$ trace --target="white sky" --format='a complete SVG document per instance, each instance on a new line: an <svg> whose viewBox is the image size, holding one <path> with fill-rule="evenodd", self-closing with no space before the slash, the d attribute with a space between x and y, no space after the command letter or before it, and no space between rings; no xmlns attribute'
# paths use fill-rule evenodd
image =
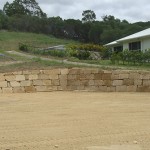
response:
<svg viewBox="0 0 150 150"><path fill-rule="evenodd" d="M89 10L89 9L94 11L96 15L97 19L97 20L101 20L101 17L105 15L111 15L115 16L115 17L123 20L124 19L128 20L130 22L145 21L149 21L150 19L149 11L150 9L150 1L148 0L37 0L37 1L42 9L48 16L48 17L59 16L63 18L63 19L67 19L71 18L76 19L81 19L82 17L82 12L85 10ZM4 5L7 1L9 2L13 2L13 0L0 0L0 9L2 9Z"/></svg>

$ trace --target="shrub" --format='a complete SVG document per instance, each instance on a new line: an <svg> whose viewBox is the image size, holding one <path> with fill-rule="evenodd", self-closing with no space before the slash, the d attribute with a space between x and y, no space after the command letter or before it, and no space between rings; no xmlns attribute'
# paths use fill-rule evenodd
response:
<svg viewBox="0 0 150 150"><path fill-rule="evenodd" d="M30 51L29 50L28 45L27 44L19 43L19 50L26 52Z"/></svg>
<svg viewBox="0 0 150 150"><path fill-rule="evenodd" d="M145 50L145 52L141 51L134 51L124 50L123 52L117 53L113 52L111 56L111 62L114 63L119 63L121 61L123 64L128 63L128 64L130 63L136 65L134 64L138 64L149 63L150 61L150 50Z"/></svg>
<svg viewBox="0 0 150 150"><path fill-rule="evenodd" d="M90 52L89 51L81 50L83 51L78 51L77 58L82 60L86 60L89 59L90 55Z"/></svg>

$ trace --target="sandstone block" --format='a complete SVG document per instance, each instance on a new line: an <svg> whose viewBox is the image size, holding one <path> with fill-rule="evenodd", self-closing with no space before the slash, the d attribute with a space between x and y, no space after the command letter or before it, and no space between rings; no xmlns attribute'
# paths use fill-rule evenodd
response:
<svg viewBox="0 0 150 150"><path fill-rule="evenodd" d="M40 72L40 70L31 70L31 74L39 74Z"/></svg>
<svg viewBox="0 0 150 150"><path fill-rule="evenodd" d="M76 89L76 90L80 90L78 91L83 90L81 91L85 90L85 86L83 85L79 85L81 86L77 86Z"/></svg>
<svg viewBox="0 0 150 150"><path fill-rule="evenodd" d="M69 85L68 87L67 85L67 90L72 91L77 90L77 86L73 85Z"/></svg>
<svg viewBox="0 0 150 150"><path fill-rule="evenodd" d="M23 74L26 75L32 74L31 71L27 70L25 70L24 69Z"/></svg>
<svg viewBox="0 0 150 150"><path fill-rule="evenodd" d="M68 76L68 80L73 80L77 79L77 75L75 75L69 74ZM80 79L80 76L79 77Z"/></svg>
<svg viewBox="0 0 150 150"><path fill-rule="evenodd" d="M28 76L29 80L37 80L38 79L38 75L36 74L31 74Z"/></svg>
<svg viewBox="0 0 150 150"><path fill-rule="evenodd" d="M129 86L130 85L134 85L134 80L132 79L123 79L123 85L125 85Z"/></svg>
<svg viewBox="0 0 150 150"><path fill-rule="evenodd" d="M64 86L57 86L57 90L60 91L68 91L67 86L68 85ZM54 91L56 91L55 89Z"/></svg>
<svg viewBox="0 0 150 150"><path fill-rule="evenodd" d="M127 86L127 92L136 92L137 88L137 86L131 85L132 86Z"/></svg>
<svg viewBox="0 0 150 150"><path fill-rule="evenodd" d="M85 80L86 78L86 74L80 74L79 76L78 74L78 79ZM76 74L75 76L77 76Z"/></svg>
<svg viewBox="0 0 150 150"><path fill-rule="evenodd" d="M86 79L90 80L94 80L94 74L87 74L86 77Z"/></svg>
<svg viewBox="0 0 150 150"><path fill-rule="evenodd" d="M70 86L77 86L81 85L80 80L67 80L67 85Z"/></svg>
<svg viewBox="0 0 150 150"><path fill-rule="evenodd" d="M0 93L2 93L2 88L0 88Z"/></svg>
<svg viewBox="0 0 150 150"><path fill-rule="evenodd" d="M50 80L42 80L44 86L45 85L47 86L52 85L52 81Z"/></svg>
<svg viewBox="0 0 150 150"><path fill-rule="evenodd" d="M51 89L52 87L52 91L57 91L58 90L58 86L52 86Z"/></svg>
<svg viewBox="0 0 150 150"><path fill-rule="evenodd" d="M112 81L110 80L104 80L103 83L104 81L104 85L108 87L112 85Z"/></svg>
<svg viewBox="0 0 150 150"><path fill-rule="evenodd" d="M33 80L33 85L38 85L42 86L43 85L43 81L41 80Z"/></svg>
<svg viewBox="0 0 150 150"><path fill-rule="evenodd" d="M57 75L61 74L61 70L59 69L53 69L49 70L45 70L43 71L45 75L46 74L53 75Z"/></svg>
<svg viewBox="0 0 150 150"><path fill-rule="evenodd" d="M3 87L7 87L7 81L0 81L0 88Z"/></svg>
<svg viewBox="0 0 150 150"><path fill-rule="evenodd" d="M127 86L123 85L121 86L116 86L116 92L127 92Z"/></svg>
<svg viewBox="0 0 150 150"><path fill-rule="evenodd" d="M81 86L88 86L89 84L89 80L81 80L80 83Z"/></svg>
<svg viewBox="0 0 150 150"><path fill-rule="evenodd" d="M102 73L97 73L99 74L94 74L94 79L97 80L101 80L103 75Z"/></svg>
<svg viewBox="0 0 150 150"><path fill-rule="evenodd" d="M150 80L148 80L144 79L143 82L143 86L150 86Z"/></svg>
<svg viewBox="0 0 150 150"><path fill-rule="evenodd" d="M80 72L80 74L91 74L92 72L92 70L90 69L81 69Z"/></svg>
<svg viewBox="0 0 150 150"><path fill-rule="evenodd" d="M116 87L110 86L112 87L107 87L107 92L116 92Z"/></svg>
<svg viewBox="0 0 150 150"><path fill-rule="evenodd" d="M141 79L146 79L144 80L148 79L146 80L150 79L150 73L145 74L147 73L141 75Z"/></svg>
<svg viewBox="0 0 150 150"><path fill-rule="evenodd" d="M23 71L17 71L12 73L15 75L22 75L23 73Z"/></svg>
<svg viewBox="0 0 150 150"><path fill-rule="evenodd" d="M60 82L60 86L64 88L62 89L66 89L67 83L67 75L63 74L65 75L59 75Z"/></svg>
<svg viewBox="0 0 150 150"><path fill-rule="evenodd" d="M65 87L67 86L67 80L60 80L60 86Z"/></svg>
<svg viewBox="0 0 150 150"><path fill-rule="evenodd" d="M5 75L5 80L8 81L15 81L16 77L15 75Z"/></svg>
<svg viewBox="0 0 150 150"><path fill-rule="evenodd" d="M98 89L98 91L103 92L107 92L107 86L99 86Z"/></svg>
<svg viewBox="0 0 150 150"><path fill-rule="evenodd" d="M111 79L114 80L119 80L119 74L112 74Z"/></svg>
<svg viewBox="0 0 150 150"><path fill-rule="evenodd" d="M95 85L95 81L93 80L89 80L89 81L88 85L93 86Z"/></svg>
<svg viewBox="0 0 150 150"><path fill-rule="evenodd" d="M130 74L129 72L129 79L141 79L141 75L139 73L135 73L131 72Z"/></svg>
<svg viewBox="0 0 150 150"><path fill-rule="evenodd" d="M135 85L141 86L142 84L142 80L140 79L136 79L138 80L134 80L134 85L137 86Z"/></svg>
<svg viewBox="0 0 150 150"><path fill-rule="evenodd" d="M81 70L82 69L74 68L69 70L69 74L80 74Z"/></svg>
<svg viewBox="0 0 150 150"><path fill-rule="evenodd" d="M121 72L121 70L112 70L112 74L117 75L119 75Z"/></svg>
<svg viewBox="0 0 150 150"><path fill-rule="evenodd" d="M113 74L109 73L105 73L102 75L102 79L105 80L111 80L111 75Z"/></svg>
<svg viewBox="0 0 150 150"><path fill-rule="evenodd" d="M94 74L99 73L99 69L91 69L91 73Z"/></svg>
<svg viewBox="0 0 150 150"><path fill-rule="evenodd" d="M21 87L30 86L32 85L32 81L28 80L24 81L21 81L20 84Z"/></svg>
<svg viewBox="0 0 150 150"><path fill-rule="evenodd" d="M49 75L45 74L39 74L38 77L38 79L46 79L44 80L49 79Z"/></svg>
<svg viewBox="0 0 150 150"><path fill-rule="evenodd" d="M60 85L60 81L58 80L52 80L52 85L55 86L59 86Z"/></svg>
<svg viewBox="0 0 150 150"><path fill-rule="evenodd" d="M56 74L50 74L49 77L49 79L59 79L59 76Z"/></svg>
<svg viewBox="0 0 150 150"><path fill-rule="evenodd" d="M11 88L2 88L3 93L13 93L13 89Z"/></svg>
<svg viewBox="0 0 150 150"><path fill-rule="evenodd" d="M99 86L85 86L84 89L86 91L93 91L91 92L95 91L99 91Z"/></svg>
<svg viewBox="0 0 150 150"><path fill-rule="evenodd" d="M129 78L129 74L119 74L119 79L128 79Z"/></svg>
<svg viewBox="0 0 150 150"><path fill-rule="evenodd" d="M104 74L112 74L112 71L110 70L104 70Z"/></svg>
<svg viewBox="0 0 150 150"><path fill-rule="evenodd" d="M28 93L36 92L36 90L34 86L28 86L26 87L25 88L25 92Z"/></svg>
<svg viewBox="0 0 150 150"><path fill-rule="evenodd" d="M57 86L57 87L58 92L59 91L63 91L67 90L67 86L64 90L63 87L59 86Z"/></svg>
<svg viewBox="0 0 150 150"><path fill-rule="evenodd" d="M64 69L59 70L61 71L61 75L67 75L69 73L69 69L66 68Z"/></svg>
<svg viewBox="0 0 150 150"><path fill-rule="evenodd" d="M59 79L62 80L67 80L68 76L64 74L63 75L59 75Z"/></svg>
<svg viewBox="0 0 150 150"><path fill-rule="evenodd" d="M119 86L123 85L123 80L113 80L112 85L115 86Z"/></svg>
<svg viewBox="0 0 150 150"><path fill-rule="evenodd" d="M11 87L20 87L20 83L16 81L11 81L10 83Z"/></svg>
<svg viewBox="0 0 150 150"><path fill-rule="evenodd" d="M14 75L16 76L15 80L18 81L24 81L25 80L25 76L23 75Z"/></svg>
<svg viewBox="0 0 150 150"><path fill-rule="evenodd" d="M150 92L150 86L138 86L137 88L137 92Z"/></svg>
<svg viewBox="0 0 150 150"><path fill-rule="evenodd" d="M100 86L104 85L104 81L102 80L96 80L94 81L96 86Z"/></svg>
<svg viewBox="0 0 150 150"><path fill-rule="evenodd" d="M37 86L35 87L37 92L47 92L52 90L52 88L47 86Z"/></svg>
<svg viewBox="0 0 150 150"><path fill-rule="evenodd" d="M25 88L23 87L14 87L13 89L13 93L25 93Z"/></svg>
<svg viewBox="0 0 150 150"><path fill-rule="evenodd" d="M0 75L0 81L5 81L5 76L1 74Z"/></svg>

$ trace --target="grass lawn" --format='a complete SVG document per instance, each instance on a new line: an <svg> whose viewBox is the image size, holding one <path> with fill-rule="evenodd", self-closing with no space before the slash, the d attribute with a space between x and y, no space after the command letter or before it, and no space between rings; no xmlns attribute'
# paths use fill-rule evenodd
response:
<svg viewBox="0 0 150 150"><path fill-rule="evenodd" d="M48 36L43 34L27 33L19 32L14 32L0 31L0 50L7 50L5 51L12 50L18 50L19 44L20 43L27 43L33 45L37 47L43 47L41 48L57 45L62 45L73 44L78 43L78 42L71 40L62 39L56 38L52 36Z"/></svg>

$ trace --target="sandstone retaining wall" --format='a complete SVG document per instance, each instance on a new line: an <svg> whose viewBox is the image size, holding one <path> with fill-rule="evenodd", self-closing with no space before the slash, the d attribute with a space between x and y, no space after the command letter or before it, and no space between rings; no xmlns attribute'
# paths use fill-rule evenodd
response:
<svg viewBox="0 0 150 150"><path fill-rule="evenodd" d="M36 92L60 91L64 90L66 91L71 90L84 90L88 91L111 92L150 92L150 72L138 71L125 71L119 70L111 71L95 69L84 69L74 68L70 69L66 68L64 69L60 69L42 70L22 71L7 73L1 73L0 76L0 93L13 93Z"/></svg>

